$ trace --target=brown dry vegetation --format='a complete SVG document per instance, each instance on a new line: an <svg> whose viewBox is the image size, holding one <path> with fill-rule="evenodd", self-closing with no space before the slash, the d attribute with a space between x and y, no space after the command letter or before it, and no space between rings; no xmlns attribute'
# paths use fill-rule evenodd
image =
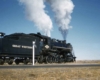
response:
<svg viewBox="0 0 100 80"><path fill-rule="evenodd" d="M100 60L77 60L76 63L99 63L100 65Z"/></svg>
<svg viewBox="0 0 100 80"><path fill-rule="evenodd" d="M41 68L25 69L0 69L0 80L100 80L100 67L89 67L85 68L85 67L83 68Z"/></svg>

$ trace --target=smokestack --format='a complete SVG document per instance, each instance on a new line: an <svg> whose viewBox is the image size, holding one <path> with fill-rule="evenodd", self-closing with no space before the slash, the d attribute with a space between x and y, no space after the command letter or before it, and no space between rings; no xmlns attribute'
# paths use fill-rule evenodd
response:
<svg viewBox="0 0 100 80"><path fill-rule="evenodd" d="M71 19L71 14L73 11L74 5L72 1L73 0L45 0L49 3L50 3L52 10L55 14L55 20L59 28L58 28L62 35L64 40L66 40L67 35L69 28L71 28L73 27L69 26Z"/></svg>
<svg viewBox="0 0 100 80"><path fill-rule="evenodd" d="M50 37L50 30L51 32L53 25L52 27L52 22L49 16L47 15L45 10L43 9L45 9L44 0L19 0L19 2L23 5L24 5L26 11L27 17L28 19L32 21L39 30L40 30L46 35Z"/></svg>

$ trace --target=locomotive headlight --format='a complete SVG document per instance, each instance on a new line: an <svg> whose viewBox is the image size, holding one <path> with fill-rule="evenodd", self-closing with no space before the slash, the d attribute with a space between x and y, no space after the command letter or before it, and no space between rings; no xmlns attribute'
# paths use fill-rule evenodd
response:
<svg viewBox="0 0 100 80"><path fill-rule="evenodd" d="M49 45L45 45L45 48L48 49L49 47Z"/></svg>

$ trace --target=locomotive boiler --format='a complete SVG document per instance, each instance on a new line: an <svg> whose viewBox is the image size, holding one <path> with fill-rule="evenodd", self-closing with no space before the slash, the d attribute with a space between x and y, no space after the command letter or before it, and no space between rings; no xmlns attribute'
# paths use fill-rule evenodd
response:
<svg viewBox="0 0 100 80"><path fill-rule="evenodd" d="M70 62L74 62L76 58L73 52L73 48L71 44L70 43L66 43L66 41L65 40L61 40L53 39L49 37L42 35L39 33L36 34L34 33L27 34L23 33L14 33L9 35L5 35L5 34L1 32L0 35L0 65L4 65L2 64L7 63L10 65L14 62L18 65L20 63L29 64L27 63L32 62L32 42L35 41L35 62L42 63L55 63Z"/></svg>

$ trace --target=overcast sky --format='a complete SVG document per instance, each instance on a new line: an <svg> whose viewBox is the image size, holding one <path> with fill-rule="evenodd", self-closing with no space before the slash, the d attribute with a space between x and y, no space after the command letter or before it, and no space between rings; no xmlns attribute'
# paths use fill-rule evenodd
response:
<svg viewBox="0 0 100 80"><path fill-rule="evenodd" d="M72 44L74 49L75 54L78 60L90 60L99 59L100 61L100 0L72 0L74 5L73 13L71 14L72 20L71 18L70 26L72 26L72 29L69 30L68 33L66 41ZM28 19L27 18L25 10L25 6L21 4L18 0L0 0L0 32L5 32L7 34L16 33L14 32L29 33L36 33L41 31L35 26L33 22ZM61 34L58 29L58 27L54 20L54 15L53 11L52 11L50 6L46 3L45 2L46 7L45 9L52 20L53 24L53 28L51 32L51 36L52 38L56 38L61 40L63 39ZM42 32L41 32L42 34L44 33Z"/></svg>

